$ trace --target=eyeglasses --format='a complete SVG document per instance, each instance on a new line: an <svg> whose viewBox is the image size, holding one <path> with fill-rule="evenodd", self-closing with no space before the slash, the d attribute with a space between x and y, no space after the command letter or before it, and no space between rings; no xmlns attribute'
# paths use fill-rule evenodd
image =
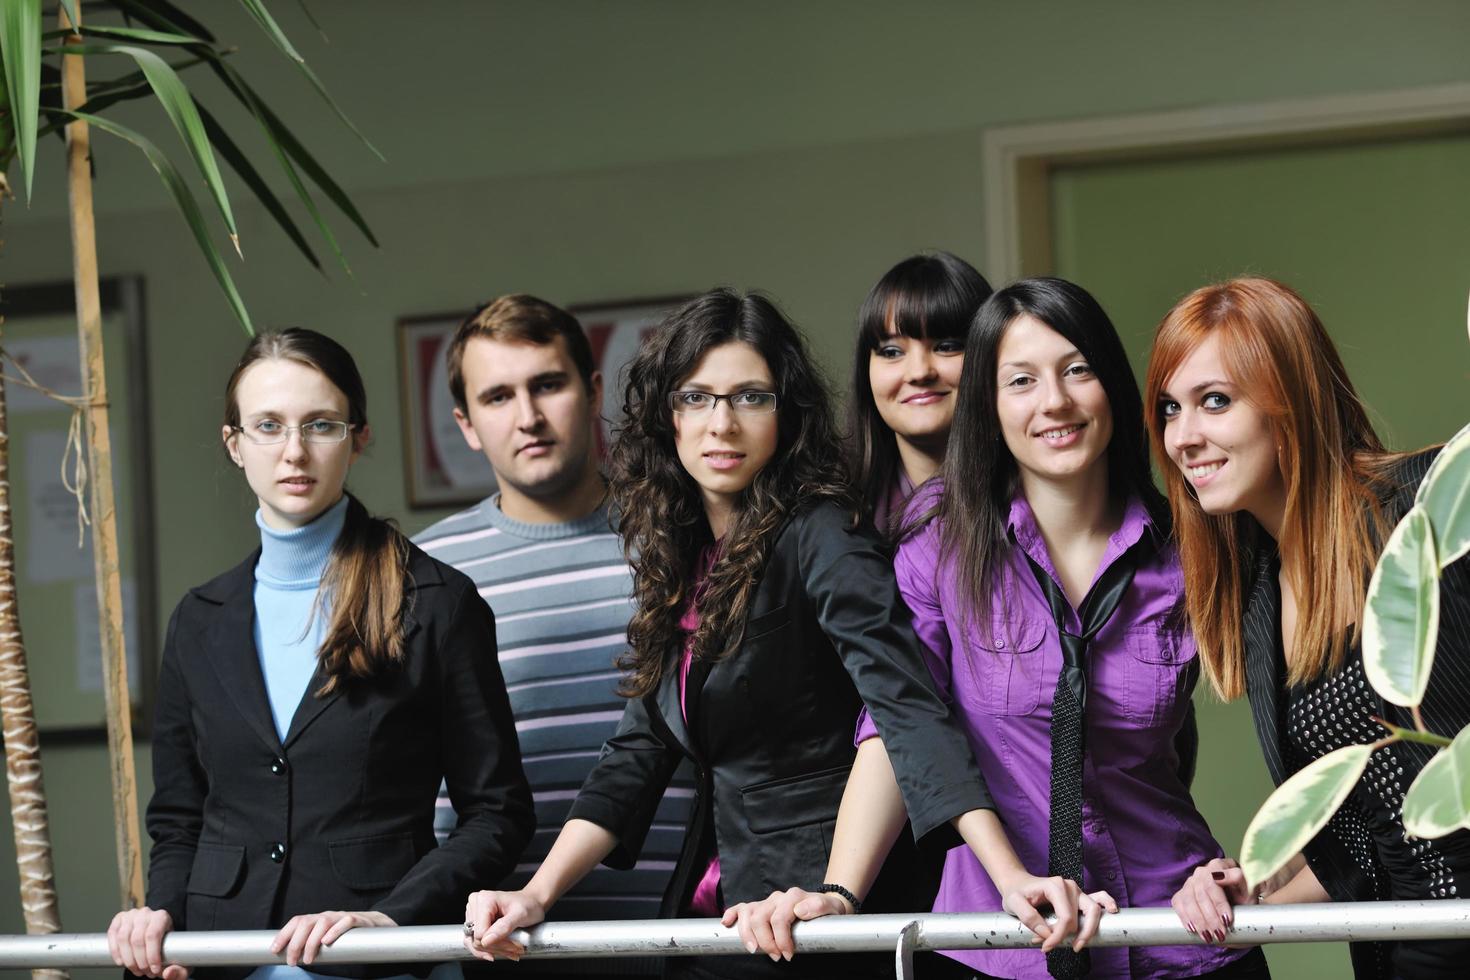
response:
<svg viewBox="0 0 1470 980"><path fill-rule="evenodd" d="M284 425L276 421L267 419L253 422L246 426L236 425L231 428L244 435L246 439L257 445L276 445L286 442L291 431L297 431L303 443L322 445L338 444L345 440L349 432L358 428L355 424L337 420L317 419L293 426Z"/></svg>
<svg viewBox="0 0 1470 980"><path fill-rule="evenodd" d="M721 400L726 401L734 412L744 415L759 415L775 413L777 406L777 395L773 392L747 390L721 395L699 390L677 390L670 393L669 402L672 411L679 414L694 415L711 413Z"/></svg>

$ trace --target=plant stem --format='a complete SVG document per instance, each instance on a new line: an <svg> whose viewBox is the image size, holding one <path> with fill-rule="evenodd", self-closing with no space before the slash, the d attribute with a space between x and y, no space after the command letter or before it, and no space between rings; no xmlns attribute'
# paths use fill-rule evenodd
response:
<svg viewBox="0 0 1470 980"><path fill-rule="evenodd" d="M1444 748L1449 747L1452 743L1452 739L1426 731L1418 731L1393 724L1380 717L1375 716L1371 719L1383 726L1390 734L1390 738L1375 744L1379 747L1386 744L1390 744L1394 741L1409 741Z"/></svg>

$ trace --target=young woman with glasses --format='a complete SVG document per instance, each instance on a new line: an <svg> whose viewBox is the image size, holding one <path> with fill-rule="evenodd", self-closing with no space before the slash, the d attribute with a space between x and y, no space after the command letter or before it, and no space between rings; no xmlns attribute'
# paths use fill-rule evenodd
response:
<svg viewBox="0 0 1470 980"><path fill-rule="evenodd" d="M509 872L533 830L533 812L495 647L493 617L467 577L430 558L345 491L347 476L369 439L364 384L347 350L318 332L292 329L253 338L226 385L223 443L257 498L261 546L238 566L188 593L173 612L163 655L153 739L154 793L146 814L151 847L146 907L117 913L107 933L114 961L137 974L183 980L190 968L163 960L162 940L170 930L279 929L271 947L287 964L254 970L257 980L303 974L322 949L352 928L434 924L456 919L467 888ZM435 848L433 810L441 779L445 779L460 821L444 846ZM332 974L379 977L403 972L398 966L331 967ZM199 970L199 977L246 976L242 969ZM459 975L457 963L437 972Z"/></svg>
<svg viewBox="0 0 1470 980"><path fill-rule="evenodd" d="M544 863L521 893L478 891L468 901L469 947L482 957L516 953L510 930L541 921L561 893L602 860L621 868L634 864L664 786L681 759L692 759L699 781L684 848L665 898L665 916L719 916L730 906L800 881L817 887L827 866L837 812L854 756L852 728L865 701L896 758L911 760L900 781L917 837L927 837L960 814L989 804L968 748L938 697L895 587L892 568L869 524L858 524L826 391L798 333L766 298L722 289L703 295L670 315L644 343L629 369L623 425L613 446L610 481L622 512L621 528L634 570L637 608L628 630L625 718L570 810L570 818ZM892 975L891 953L868 957L815 957L798 964L753 957L670 958L667 975L692 978ZM868 906L898 911L913 901L904 885L911 868L893 861Z"/></svg>

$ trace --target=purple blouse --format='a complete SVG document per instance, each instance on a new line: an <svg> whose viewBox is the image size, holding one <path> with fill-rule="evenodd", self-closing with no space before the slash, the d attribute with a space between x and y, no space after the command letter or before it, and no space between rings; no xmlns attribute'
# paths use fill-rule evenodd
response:
<svg viewBox="0 0 1470 980"><path fill-rule="evenodd" d="M1092 642L1088 650L1083 819L1083 886L1087 892L1106 890L1121 907L1165 906L1196 865L1223 854L1179 777L1174 738L1183 723L1198 671L1193 636L1170 616L1182 593L1182 574L1172 545L1141 566L1116 612ZM965 607L952 566L938 567L940 531L933 522L900 546L894 564L900 591L914 614L913 626L927 648L940 690L956 706L1011 842L1023 865L1034 874L1046 874L1049 813L1051 700L1062 665L1061 643L1047 600L1022 555L1012 553L1000 569L990 627L983 636L957 613ZM1209 946L1092 948L1092 978L1178 978L1217 970L1246 952ZM968 846L948 851L934 912L1001 911L1001 897ZM945 954L993 977L1050 979L1039 949L950 951ZM1028 502L1017 495L1008 522L1020 548L1059 581ZM1122 525L1109 541L1098 574L1141 538L1151 522L1140 501L1129 500ZM858 725L858 742L877 734L865 712ZM937 489L925 488L910 507L927 506ZM1070 629L1081 632L1077 614L1069 608Z"/></svg>

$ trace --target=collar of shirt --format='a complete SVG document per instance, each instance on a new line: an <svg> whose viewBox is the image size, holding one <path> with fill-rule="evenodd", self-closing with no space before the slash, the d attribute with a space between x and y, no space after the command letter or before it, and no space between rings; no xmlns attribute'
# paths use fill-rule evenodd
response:
<svg viewBox="0 0 1470 980"><path fill-rule="evenodd" d="M1060 578L1050 556L1034 513L1024 495L1019 492L1012 500L1007 526L1016 544L1051 577L1059 582ZM1111 536L1097 571L1098 577L1130 548L1141 539L1146 529L1154 527L1152 519L1139 497L1130 496L1126 502L1123 519L1118 529Z"/></svg>

